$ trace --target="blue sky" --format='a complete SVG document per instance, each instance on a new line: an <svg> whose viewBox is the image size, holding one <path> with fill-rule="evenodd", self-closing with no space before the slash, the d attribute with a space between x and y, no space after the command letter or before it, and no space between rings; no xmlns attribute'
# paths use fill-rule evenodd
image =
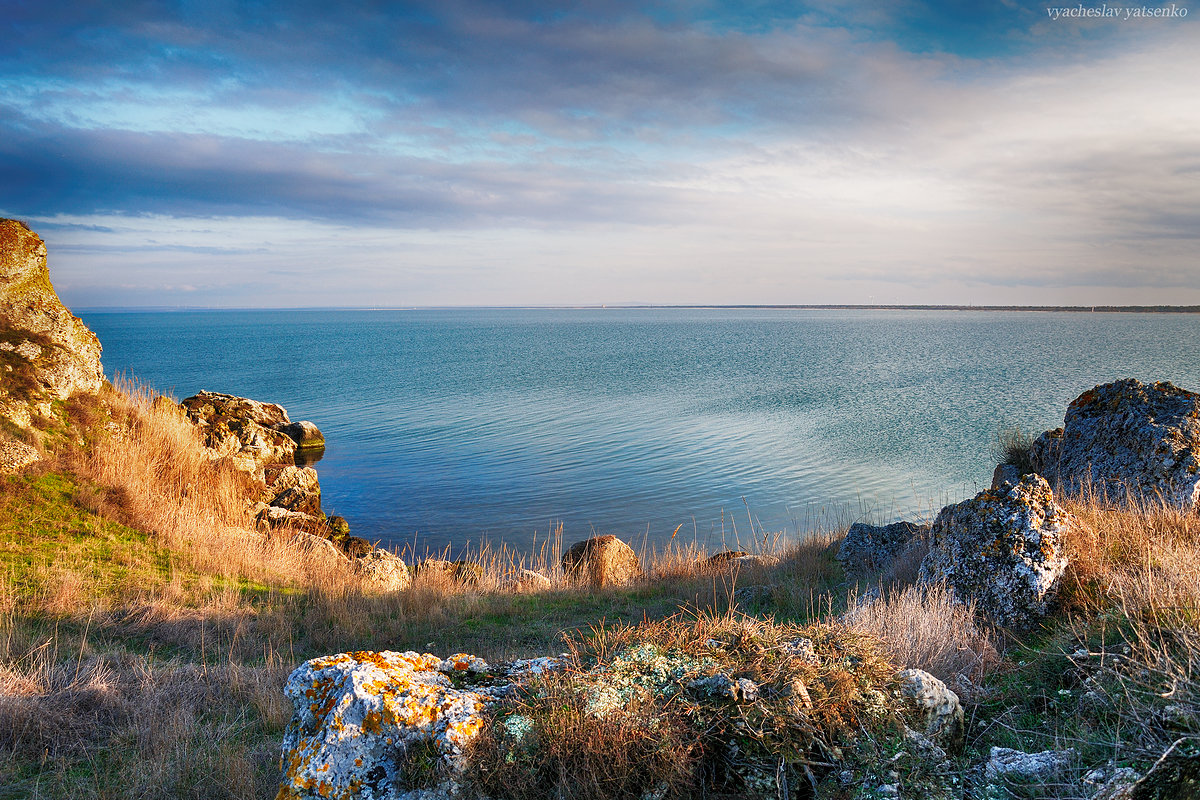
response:
<svg viewBox="0 0 1200 800"><path fill-rule="evenodd" d="M655 303L1200 303L1200 37L1192 9L1177 2L1172 17L1134 17L1121 5L1115 18L1053 18L1047 6L1020 2L729 2L428 3L0 2L0 215L25 219L48 240L52 276L67 303L78 306L377 306Z"/></svg>

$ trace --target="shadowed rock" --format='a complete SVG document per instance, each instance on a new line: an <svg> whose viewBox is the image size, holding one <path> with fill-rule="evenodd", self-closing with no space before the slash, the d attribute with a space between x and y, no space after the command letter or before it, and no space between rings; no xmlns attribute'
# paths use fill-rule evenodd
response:
<svg viewBox="0 0 1200 800"><path fill-rule="evenodd" d="M836 557L847 574L853 576L865 576L880 572L898 555L916 540L928 533L929 527L905 521L900 521L884 526L876 526L863 523L855 523L851 525Z"/></svg>

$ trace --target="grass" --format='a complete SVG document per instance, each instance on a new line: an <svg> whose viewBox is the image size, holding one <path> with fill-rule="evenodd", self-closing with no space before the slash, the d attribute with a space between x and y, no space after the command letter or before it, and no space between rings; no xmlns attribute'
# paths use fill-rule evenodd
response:
<svg viewBox="0 0 1200 800"><path fill-rule="evenodd" d="M696 565L709 554L693 543L640 548L645 577L623 587L574 585L560 570L563 530L551 531L531 554L483 545L469 555L471 581L434 569L420 571L405 592L379 595L339 562L315 559L289 544L289 531L258 532L247 512L248 479L209 461L191 425L170 405L138 385L122 383L97 397L59 404L42 437L48 458L19 476L0 476L0 797L271 797L283 729L290 715L280 690L288 672L303 659L335 652L380 649L475 653L493 662L569 651L579 674L644 644L697 658L708 639L737 643L719 656L727 668L772 688L769 703L786 703L793 677L828 701L798 729L745 740L741 746L763 758L838 749L861 780L891 781L888 759L906 764L892 728L862 721L853 676L919 666L952 685L971 706L967 750L954 765L963 773L994 744L1032 750L1071 746L1079 753L1077 772L1108 760L1144 768L1175 738L1200 732L1200 518L1157 507L1113 508L1089 497L1066 501L1080 523L1065 539L1072 565L1060 593L1060 613L1021 641L989 629L940 589L915 589L912 565L890 571L874 600L851 593L834 557L844 531L825 529L793 544L755 529L755 549L780 558L777 564L704 571ZM487 738L495 797L540 797L541 787L574 776L571 797L633 796L667 786L670 794L739 792L729 764L674 705L638 694L611 720L584 714L584 685L548 681L515 712L532 718L546 751L509 761L502 733ZM821 676L771 654L785 636L832 642L832 632L858 650L854 670ZM508 592L507 581L529 567L552 581L544 591ZM733 717L704 719L706 730L727 731ZM922 786L921 765L905 766L903 779ZM811 783L793 758L791 785ZM1078 773L1052 792L1072 798ZM826 781L822 797L850 796Z"/></svg>

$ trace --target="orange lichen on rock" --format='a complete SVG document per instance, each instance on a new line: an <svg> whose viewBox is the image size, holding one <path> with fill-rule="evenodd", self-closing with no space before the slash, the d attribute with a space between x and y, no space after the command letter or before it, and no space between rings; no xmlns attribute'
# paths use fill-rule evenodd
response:
<svg viewBox="0 0 1200 800"><path fill-rule="evenodd" d="M398 796L404 789L398 767L406 750L415 743L432 742L450 772L457 768L465 745L481 731L483 709L507 692L507 687L456 689L445 673L483 673L489 668L485 661L464 653L443 660L429 654L360 651L313 659L293 672L284 690L296 709L286 733L281 761L282 779L278 800Z"/></svg>

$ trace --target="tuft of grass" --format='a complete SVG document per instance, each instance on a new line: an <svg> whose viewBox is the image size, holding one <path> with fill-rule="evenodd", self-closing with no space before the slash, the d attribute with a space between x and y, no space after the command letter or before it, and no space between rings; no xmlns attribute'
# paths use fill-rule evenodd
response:
<svg viewBox="0 0 1200 800"><path fill-rule="evenodd" d="M1018 468L1023 475L1033 471L1030 454L1035 436L1017 427L1003 429L998 432L992 446L992 458L995 463L1012 465Z"/></svg>

